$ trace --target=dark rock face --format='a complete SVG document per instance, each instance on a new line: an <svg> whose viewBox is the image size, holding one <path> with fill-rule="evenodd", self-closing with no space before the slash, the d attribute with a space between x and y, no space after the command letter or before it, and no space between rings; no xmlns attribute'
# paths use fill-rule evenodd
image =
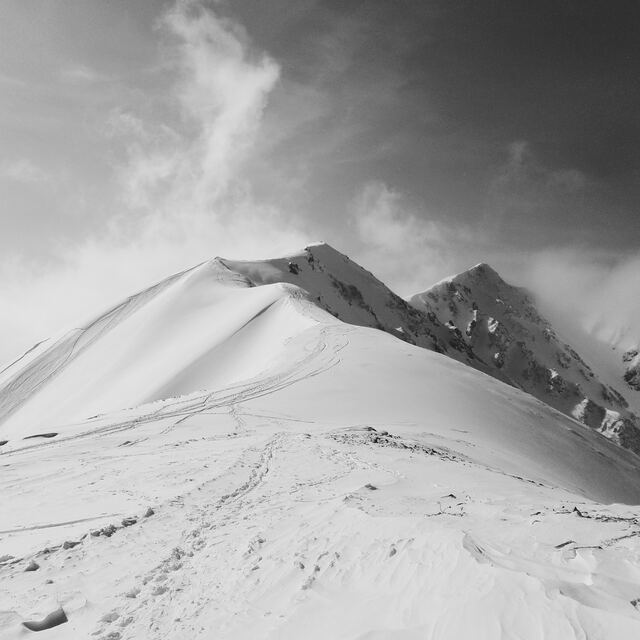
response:
<svg viewBox="0 0 640 640"><path fill-rule="evenodd" d="M605 417L606 413L605 408L590 400L592 399L585 399L578 407L574 414L582 423L596 430L600 428Z"/></svg>
<svg viewBox="0 0 640 640"><path fill-rule="evenodd" d="M640 418L631 412L627 400L619 391L599 381L590 366L574 348L561 340L549 322L537 310L530 294L525 290L506 283L489 265L482 264L436 285L429 290L410 299L411 304L428 316L442 322L450 330L452 340L467 345L479 361L490 364L488 373L525 391L640 455ZM625 379L630 388L640 389L640 349L633 349L623 355L626 366Z"/></svg>
<svg viewBox="0 0 640 640"><path fill-rule="evenodd" d="M640 391L640 352L636 349L631 349L623 354L623 362L626 366L625 368L624 379L628 386L637 391Z"/></svg>
<svg viewBox="0 0 640 640"><path fill-rule="evenodd" d="M26 621L22 623L25 628L35 632L47 630L67 622L69 622L65 612L62 608L60 608L48 615L43 619L39 621Z"/></svg>
<svg viewBox="0 0 640 640"><path fill-rule="evenodd" d="M304 289L318 306L342 321L356 325L371 327L385 332L410 344L446 354L455 359L487 372L491 366L476 357L471 347L462 337L458 329L447 327L436 316L419 310L393 292L373 275L336 250L325 244L310 245L302 253L285 258L258 262L242 262L223 259L222 264L236 273L243 275L255 286L280 282L294 284Z"/></svg>
<svg viewBox="0 0 640 640"><path fill-rule="evenodd" d="M78 541L74 541L68 540L63 543L63 549L67 550L71 549L80 544L80 542Z"/></svg>

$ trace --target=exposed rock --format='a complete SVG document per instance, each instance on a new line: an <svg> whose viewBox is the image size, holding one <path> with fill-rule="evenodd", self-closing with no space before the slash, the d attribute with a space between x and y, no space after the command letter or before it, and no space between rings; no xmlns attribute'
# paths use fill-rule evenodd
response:
<svg viewBox="0 0 640 640"><path fill-rule="evenodd" d="M584 398L578 405L576 405L571 415L584 424L594 429L599 429L605 417L606 413L604 408L588 398Z"/></svg>
<svg viewBox="0 0 640 640"><path fill-rule="evenodd" d="M457 350L469 348L478 362L492 364L487 373L527 392L562 412L575 418L619 444L640 453L640 446L636 444L640 418L631 412L628 402L622 394L624 389L616 389L599 381L590 366L572 346L560 340L551 325L536 309L532 298L524 289L507 284L489 265L480 264L465 272L443 281L425 292L412 297L410 302L428 317L443 323L450 332L449 346ZM626 367L625 380L630 387L640 389L640 349L631 349L623 357ZM464 333L457 327L465 327Z"/></svg>
<svg viewBox="0 0 640 640"><path fill-rule="evenodd" d="M628 386L635 390L640 390L640 354L638 349L631 349L623 354L622 359L626 366L625 368L624 379Z"/></svg>
<svg viewBox="0 0 640 640"><path fill-rule="evenodd" d="M63 608L59 608L45 617L45 618L39 621L28 621L22 622L23 626L32 631L43 631L60 625L69 621Z"/></svg>
<svg viewBox="0 0 640 640"><path fill-rule="evenodd" d="M71 549L79 545L81 543L78 541L72 541L68 540L63 543L63 549Z"/></svg>

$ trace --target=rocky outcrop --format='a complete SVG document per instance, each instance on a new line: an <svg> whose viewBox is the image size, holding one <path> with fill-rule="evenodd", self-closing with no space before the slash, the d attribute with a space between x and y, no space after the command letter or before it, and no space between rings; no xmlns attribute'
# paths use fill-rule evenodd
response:
<svg viewBox="0 0 640 640"><path fill-rule="evenodd" d="M372 274L327 244L319 243L307 246L303 252L285 258L251 262L234 261L223 259L222 263L230 269L245 276L254 285L288 281L308 291L317 305L341 320L353 324L375 328L386 332L408 343L439 352L486 372L490 369L489 365L477 357L471 346L460 333L457 327L452 327L439 319L435 314L421 311L394 293Z"/></svg>
<svg viewBox="0 0 640 640"><path fill-rule="evenodd" d="M533 298L526 290L508 284L489 265L482 263L467 271L439 283L430 289L409 299L413 306L445 324L456 338L466 343L478 359L489 364L491 374L529 393L618 443L640 454L640 419L629 410L627 401L619 391L599 380L590 366L575 348L562 340L549 322L537 311ZM624 356L626 367L625 379L629 387L640 390L640 356L637 350L630 350Z"/></svg>
<svg viewBox="0 0 640 640"><path fill-rule="evenodd" d="M624 379L628 386L636 391L640 391L640 353L638 349L631 349L623 354L623 362L625 366Z"/></svg>

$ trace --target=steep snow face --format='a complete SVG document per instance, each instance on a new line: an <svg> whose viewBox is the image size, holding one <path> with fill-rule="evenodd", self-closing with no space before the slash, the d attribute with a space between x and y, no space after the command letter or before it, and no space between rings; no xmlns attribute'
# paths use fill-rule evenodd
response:
<svg viewBox="0 0 640 640"><path fill-rule="evenodd" d="M72 330L59 339L42 343L0 373L0 438L7 439L50 431L57 425L88 418L93 415L213 387L223 380L225 384L260 373L277 357L284 342L326 315L305 299L305 294L292 285L278 284L255 288L245 279L214 260L172 277L132 297L84 327Z"/></svg>
<svg viewBox="0 0 640 640"><path fill-rule="evenodd" d="M589 363L569 344L561 339L549 322L538 312L530 296L525 290L507 284L489 265L480 264L467 271L442 281L430 289L411 298L411 304L425 312L432 312L443 322L455 329L481 359L493 363L494 371L513 384L566 414L570 415L636 453L640 453L640 422L619 388L612 387L608 376L598 374L597 364ZM628 378L635 380L632 366Z"/></svg>
<svg viewBox="0 0 640 640"><path fill-rule="evenodd" d="M477 358L470 347L458 334L442 324L433 314L424 313L414 308L394 293L373 275L341 253L324 243L314 243L303 251L284 258L256 262L221 260L230 269L244 276L256 285L285 282L297 285L307 291L319 306L344 322L379 329L409 343L442 353L481 370L487 370L486 364Z"/></svg>

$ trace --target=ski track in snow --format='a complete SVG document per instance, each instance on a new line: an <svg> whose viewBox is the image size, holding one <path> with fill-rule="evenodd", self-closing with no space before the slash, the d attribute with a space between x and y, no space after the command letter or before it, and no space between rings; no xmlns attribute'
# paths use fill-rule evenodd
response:
<svg viewBox="0 0 640 640"><path fill-rule="evenodd" d="M30 635L22 622L55 620L61 624L41 632L45 639L92 638L100 640L166 639L281 640L439 640L517 638L521 640L632 639L640 637L640 514L635 506L596 503L583 495L635 497L635 458L528 397L444 357L411 347L377 332L323 319L307 330L294 318L291 333L274 361L234 383L46 429L59 435L40 441L15 439L0 455L3 500L13 508L0 511L0 637L15 640ZM237 336L275 303L260 299L230 337ZM107 323L128 310L126 303L106 315ZM184 273L202 277L203 269Z"/></svg>
<svg viewBox="0 0 640 640"><path fill-rule="evenodd" d="M555 489L535 485L478 464L439 443L429 445L359 425L308 432L309 424L262 411L254 401L275 390L330 369L344 343L328 331L322 344L308 352L297 374L281 373L260 384L243 385L189 404L191 412L169 406L130 423L11 452L8 458L35 454L34 449L55 450L58 457L72 456L78 444L121 435L124 431L168 425L133 444L158 449L187 446L201 429L189 429L189 420L223 419L229 436L212 439L229 447L217 464L180 483L178 491L156 507L156 514L115 532L111 538L87 536L71 549L41 550L0 566L2 601L0 624L6 624L9 637L19 637L18 620L41 617L63 605L70 621L46 632L49 638L94 637L105 640L209 637L213 630L218 638L481 638L500 637L549 638L634 637L640 629L640 616L632 602L640 597L640 557L632 543L640 531L638 519L595 504L579 503L580 517ZM23 568L33 558L41 569L25 573ZM195 460L187 476L200 464Z"/></svg>

